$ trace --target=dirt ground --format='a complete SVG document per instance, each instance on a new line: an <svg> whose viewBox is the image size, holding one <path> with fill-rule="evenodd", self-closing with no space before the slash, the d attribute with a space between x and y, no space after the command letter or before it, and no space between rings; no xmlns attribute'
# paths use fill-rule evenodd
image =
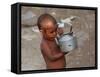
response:
<svg viewBox="0 0 100 77"><path fill-rule="evenodd" d="M22 70L37 70L46 69L45 64L45 62L41 53L40 48L41 36L39 32L35 32L32 30L33 26L37 26L34 24L36 24L37 18L40 14L45 13L45 12L50 14L54 16L58 22L59 21L61 20L59 19L63 19L67 17L73 16L77 16L80 18L78 19L77 19L72 22L73 26L74 37L75 36L76 36L78 44L78 47L65 56L66 58L66 68L70 68L83 67L90 67L95 66L95 11L91 10L87 10L67 9L45 8L23 7L22 10L22 27L21 48L22 46L21 55L21 64ZM64 30L67 32L69 31L69 27L67 25Z"/></svg>

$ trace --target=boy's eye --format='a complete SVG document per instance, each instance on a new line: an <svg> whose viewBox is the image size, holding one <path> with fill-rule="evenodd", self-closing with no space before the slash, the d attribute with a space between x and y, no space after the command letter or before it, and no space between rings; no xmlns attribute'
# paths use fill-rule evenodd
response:
<svg viewBox="0 0 100 77"><path fill-rule="evenodd" d="M54 33L52 32L54 31L50 32L50 33Z"/></svg>

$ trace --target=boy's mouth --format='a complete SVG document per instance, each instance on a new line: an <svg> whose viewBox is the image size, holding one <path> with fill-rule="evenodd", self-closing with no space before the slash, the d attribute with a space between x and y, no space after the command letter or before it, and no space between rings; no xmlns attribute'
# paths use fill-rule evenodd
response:
<svg viewBox="0 0 100 77"><path fill-rule="evenodd" d="M53 40L55 39L55 37L51 37L48 39Z"/></svg>

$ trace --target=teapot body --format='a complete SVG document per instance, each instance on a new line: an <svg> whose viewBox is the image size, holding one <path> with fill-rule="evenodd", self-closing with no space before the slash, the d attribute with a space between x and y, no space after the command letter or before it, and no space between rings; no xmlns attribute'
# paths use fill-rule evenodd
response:
<svg viewBox="0 0 100 77"><path fill-rule="evenodd" d="M63 52L67 52L71 51L77 47L77 42L76 37L71 34L65 34L61 36L61 38L60 36L58 40L59 44L60 47Z"/></svg>

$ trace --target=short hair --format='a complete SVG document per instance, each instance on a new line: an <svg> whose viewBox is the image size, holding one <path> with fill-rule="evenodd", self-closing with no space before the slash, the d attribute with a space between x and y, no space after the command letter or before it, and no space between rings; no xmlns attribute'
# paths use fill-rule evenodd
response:
<svg viewBox="0 0 100 77"><path fill-rule="evenodd" d="M55 18L51 15L47 13L40 15L37 21L37 24L40 31L41 29L41 22L42 22L48 19L49 20L53 22L55 24L57 24L57 22Z"/></svg>

